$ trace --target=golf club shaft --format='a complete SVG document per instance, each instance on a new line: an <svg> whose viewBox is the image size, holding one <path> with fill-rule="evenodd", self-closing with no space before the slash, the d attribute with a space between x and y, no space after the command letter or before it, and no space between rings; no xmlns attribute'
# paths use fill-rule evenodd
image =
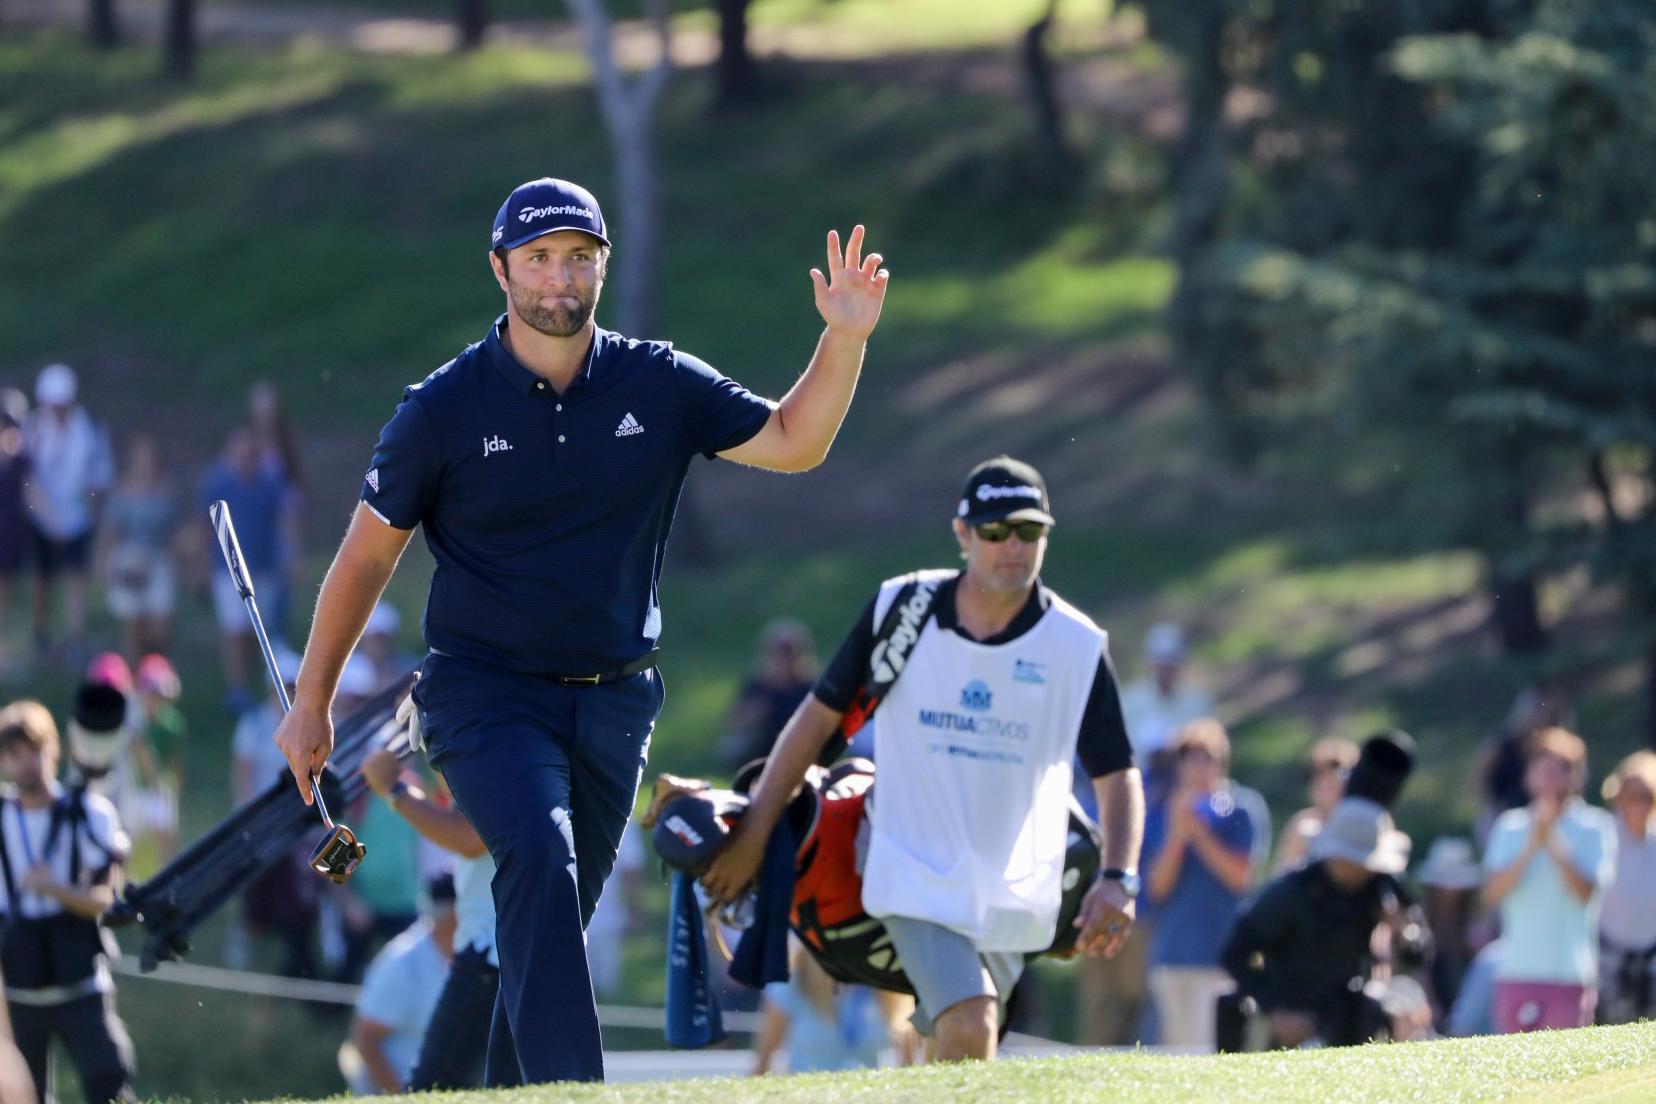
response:
<svg viewBox="0 0 1656 1104"><path fill-rule="evenodd" d="M291 701L259 611L254 596L250 593L245 596L244 601L256 638L280 702L284 716L291 710ZM334 825L323 798L316 775L312 774L309 778L312 796L325 825L331 829Z"/></svg>
<svg viewBox="0 0 1656 1104"><path fill-rule="evenodd" d="M243 601L256 639L285 716L292 709L285 683L258 609L251 577L246 568L228 503L219 499L210 506L209 512L231 579ZM325 826L331 830L335 827L322 796L317 776L313 773L309 777L312 797Z"/></svg>

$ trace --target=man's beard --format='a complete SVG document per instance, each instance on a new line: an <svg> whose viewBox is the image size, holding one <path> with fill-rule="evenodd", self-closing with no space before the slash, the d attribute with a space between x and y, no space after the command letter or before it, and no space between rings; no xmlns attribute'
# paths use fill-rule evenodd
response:
<svg viewBox="0 0 1656 1104"><path fill-rule="evenodd" d="M510 294L515 314L526 324L546 336L562 338L572 337L582 331L594 314L598 292L596 286L590 297L583 297L577 291L574 295L578 305L574 308L548 307L541 303L543 292L509 281Z"/></svg>

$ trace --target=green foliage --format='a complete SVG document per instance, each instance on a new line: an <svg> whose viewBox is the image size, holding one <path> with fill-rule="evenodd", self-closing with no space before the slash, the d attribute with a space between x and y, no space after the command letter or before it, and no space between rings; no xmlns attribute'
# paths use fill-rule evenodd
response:
<svg viewBox="0 0 1656 1104"><path fill-rule="evenodd" d="M1642 611L1656 564L1649 500L1656 385L1649 358L1656 341L1656 70L1651 63L1656 24L1641 3L1549 0L1531 4L1444 0L1416 5L1314 4L1321 17L1283 3L1231 5L1181 14L1152 5L1176 41L1190 42L1193 22L1230 45L1206 56L1186 45L1187 64L1208 63L1201 81L1265 96L1258 119L1226 124L1224 173L1185 176L1185 192L1220 189L1212 234L1185 240L1176 327L1183 351L1238 452L1260 463L1333 470L1346 487L1388 488L1416 525L1445 545L1477 548L1490 558L1493 579L1516 581L1585 561L1623 583ZM1648 637L1642 626L1627 637L1635 647Z"/></svg>

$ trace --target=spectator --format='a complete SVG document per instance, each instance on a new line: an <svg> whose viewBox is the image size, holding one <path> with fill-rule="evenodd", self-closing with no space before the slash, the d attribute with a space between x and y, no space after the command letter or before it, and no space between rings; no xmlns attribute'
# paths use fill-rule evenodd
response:
<svg viewBox="0 0 1656 1104"><path fill-rule="evenodd" d="M1215 713L1213 697L1186 677L1187 642L1178 624L1159 623L1152 628L1143 641L1148 672L1122 688L1121 708L1137 761L1144 771L1147 812L1166 801L1173 773L1169 746L1184 725ZM1141 913L1114 958L1083 958L1078 964L1077 992L1080 1041L1088 1045L1121 1045L1154 1040L1154 1009L1149 1005L1148 960L1154 929L1154 906L1141 907ZM1092 797L1083 783L1084 772L1076 770L1076 796L1090 815L1096 815ZM1269 841L1269 829L1259 822L1256 826Z"/></svg>
<svg viewBox="0 0 1656 1104"><path fill-rule="evenodd" d="M1214 1015L1217 998L1234 987L1230 978L1219 965L1219 957L1251 878L1251 853L1256 830L1246 810L1235 801L1228 778L1230 746L1226 731L1216 720L1202 719L1186 725L1172 744L1177 784L1170 798L1147 814L1144 849L1147 893L1153 917L1149 956L1149 987L1157 1007L1162 1045L1209 1050L1214 1047Z"/></svg>
<svg viewBox="0 0 1656 1104"><path fill-rule="evenodd" d="M1144 644L1148 673L1124 687L1121 694L1122 709L1137 760L1147 766L1146 800L1153 805L1172 783L1173 770L1171 746L1182 729L1190 722L1216 714L1212 694L1193 684L1186 677L1187 645L1183 631L1174 623L1156 624L1146 636Z"/></svg>
<svg viewBox="0 0 1656 1104"><path fill-rule="evenodd" d="M108 688L119 693L119 714L111 727L111 755L108 767L87 782L91 789L107 797L115 806L124 825L133 823L135 816L134 806L137 788L132 749L140 720L133 673L125 658L118 652L103 652L93 657L86 668L83 684Z"/></svg>
<svg viewBox="0 0 1656 1104"><path fill-rule="evenodd" d="M1656 1015L1656 753L1641 750L1625 758L1603 785L1604 800L1614 810L1617 835L1614 879L1605 891L1599 930L1601 953L1601 1004L1599 1022L1626 1023Z"/></svg>
<svg viewBox="0 0 1656 1104"><path fill-rule="evenodd" d="M0 675L4 674L9 663L9 632L17 578L21 574L26 556L27 513L25 505L25 483L28 467L28 456L25 450L23 429L28 415L28 401L20 390L9 388L0 391Z"/></svg>
<svg viewBox="0 0 1656 1104"><path fill-rule="evenodd" d="M280 972L292 977L317 977L319 973L312 941L319 910L319 880L307 866L308 843L258 875L244 893L241 923L232 925L226 936L226 963L235 968L247 968L251 959L251 938L269 933L278 937L285 952ZM233 760L231 774L232 799L240 806L287 777L288 766L272 737L283 715L280 700L273 686L261 703L245 711L236 724L232 741ZM290 695L301 658L285 647L277 647L276 656Z"/></svg>
<svg viewBox="0 0 1656 1104"><path fill-rule="evenodd" d="M1530 801L1525 785L1528 744L1538 732L1551 727L1571 728L1573 721L1571 706L1560 686L1543 683L1524 688L1517 694L1501 726L1485 741L1479 769L1483 790L1484 807L1478 825L1478 837L1486 841L1494 819L1507 810L1525 807Z"/></svg>
<svg viewBox="0 0 1656 1104"><path fill-rule="evenodd" d="M1308 754L1305 769L1310 806L1295 813L1285 825L1278 846L1273 875L1283 874L1302 865L1308 853L1310 842L1320 830L1333 807L1343 795L1346 776L1357 761L1360 750L1354 742L1347 739L1328 737L1316 741Z"/></svg>
<svg viewBox="0 0 1656 1104"><path fill-rule="evenodd" d="M1437 1007L1446 1012L1453 1006L1474 952L1473 924L1482 877L1470 840L1457 837L1441 837L1432 844L1418 878L1424 890L1424 911L1434 937L1435 952L1430 965L1429 975Z"/></svg>
<svg viewBox="0 0 1656 1104"><path fill-rule="evenodd" d="M1586 747L1579 737L1563 728L1542 729L1528 745L1524 782L1531 803L1502 813L1493 824L1485 857L1484 904L1500 908L1504 948L1496 973L1494 1020L1500 1033L1590 1025L1597 998L1597 922L1603 888L1610 882L1615 862L1615 830L1607 813L1588 806L1581 798L1586 776Z"/></svg>
<svg viewBox="0 0 1656 1104"><path fill-rule="evenodd" d="M336 725L346 720L374 695L379 688L378 674L372 661L361 650L352 652L341 670L333 706L334 721Z"/></svg>
<svg viewBox="0 0 1656 1104"><path fill-rule="evenodd" d="M357 650L371 666L374 673L374 692L381 690L405 676L417 666L417 659L399 646L398 635L401 630L402 621L397 609L387 601L381 600L375 606L369 618Z"/></svg>
<svg viewBox="0 0 1656 1104"><path fill-rule="evenodd" d="M1224 966L1238 985L1235 998L1222 998L1218 1040L1221 1050L1241 1049L1241 1015L1251 1006L1266 1015L1275 1044L1292 1048L1319 1039L1326 1045L1354 1045L1380 1037L1387 1031L1384 1009L1363 990L1373 973L1375 928L1384 921L1392 934L1419 948L1428 938L1419 907L1410 905L1397 876L1407 866L1408 837L1394 829L1390 815L1374 801L1347 797L1335 805L1322 831L1313 840L1307 864L1272 881L1235 925L1221 955Z"/></svg>
<svg viewBox="0 0 1656 1104"><path fill-rule="evenodd" d="M163 651L168 647L175 596L174 544L179 520L178 505L173 487L163 474L157 442L148 433L137 436L129 447L126 467L109 498L100 542L109 609L121 625L124 652L134 658L147 652Z"/></svg>
<svg viewBox="0 0 1656 1104"><path fill-rule="evenodd" d="M600 898L586 932L589 970L594 990L601 997L612 997L622 990L625 938L634 929L637 910L641 906L646 858L639 831L629 822L622 835L610 883Z"/></svg>
<svg viewBox="0 0 1656 1104"><path fill-rule="evenodd" d="M815 683L818 672L812 635L803 623L788 618L773 621L763 629L754 667L727 714L721 757L732 772L753 759L768 755L779 733Z"/></svg>
<svg viewBox="0 0 1656 1104"><path fill-rule="evenodd" d="M1463 976L1461 986L1447 1016L1447 1034L1457 1037L1495 1034L1494 1002L1495 975L1504 947L1503 941L1498 938L1491 941L1477 952Z"/></svg>
<svg viewBox="0 0 1656 1104"><path fill-rule="evenodd" d="M280 697L273 685L260 703L242 714L235 727L232 740L231 798L239 806L261 793L288 770L286 760L272 738L283 714ZM278 644L274 650L277 665L291 695L301 661L300 657L290 649Z"/></svg>
<svg viewBox="0 0 1656 1104"><path fill-rule="evenodd" d="M447 873L431 880L426 886L426 915L396 937L370 962L359 994L351 1027L348 1048L342 1048L341 1065L351 1091L359 1095L402 1093L418 1059L421 1043L445 982L452 957L456 921L454 881ZM352 1049L360 1060L360 1066L350 1060Z"/></svg>
<svg viewBox="0 0 1656 1104"><path fill-rule="evenodd" d="M0 1104L28 1104L36 1099L34 1084L26 1062L17 1047L6 1006L0 1002ZM0 975L0 988L4 988L4 978Z"/></svg>
<svg viewBox="0 0 1656 1104"><path fill-rule="evenodd" d="M874 993L866 987L836 984L798 941L790 937L789 980L765 985L759 1030L755 1038L755 1077L772 1072L778 1051L786 1052L788 1073L866 1069L878 1067L882 1051L892 1042L891 1033Z"/></svg>
<svg viewBox="0 0 1656 1104"><path fill-rule="evenodd" d="M140 660L135 678L141 720L138 739L133 743L133 757L139 780L134 827L141 841L147 839L153 849L153 861L158 868L176 853L178 842L178 815L184 787L184 754L188 732L187 721L176 705L181 693L181 681L171 662L163 655L153 653Z"/></svg>
<svg viewBox="0 0 1656 1104"><path fill-rule="evenodd" d="M449 971L419 1051L419 1057L406 1087L409 1092L479 1087L483 1084L490 1041L490 1024L499 986L499 963L495 945L495 911L491 885L496 866L472 825L452 803L439 775L435 793L428 794L420 780L383 747L366 756L360 771L369 788L419 832L424 840L453 855L456 921ZM507 1036L495 1040L500 1047L489 1059L510 1069L516 1061Z"/></svg>
<svg viewBox="0 0 1656 1104"><path fill-rule="evenodd" d="M260 380L250 389L248 397L248 424L254 438L260 468L279 482L284 490L281 517L282 538L279 574L284 580L293 578L302 554L301 534L305 500L305 488L302 465L296 437L286 416L275 383ZM288 621L288 588L282 587L272 596L269 616L274 624L285 625Z"/></svg>
<svg viewBox="0 0 1656 1104"><path fill-rule="evenodd" d="M199 504L204 519L211 503L221 499L230 506L244 561L272 637L282 637L281 620L277 614L285 585L285 483L262 467L254 436L245 425L230 432L221 459L205 474L200 487ZM254 644L252 630L244 605L227 571L215 571L212 576L212 590L222 646L227 706L238 714L250 705L249 676ZM213 539L210 529L202 529L203 535Z"/></svg>
<svg viewBox="0 0 1656 1104"><path fill-rule="evenodd" d="M296 495L302 492L304 485L301 460L296 439L282 405L279 391L273 382L261 379L250 388L248 396L248 426L253 435L261 468L281 481Z"/></svg>
<svg viewBox="0 0 1656 1104"><path fill-rule="evenodd" d="M351 815L363 838L373 840L374 864L364 864L348 884L324 898L322 924L325 948L337 949L338 955L329 955L329 966L341 980L357 980L377 946L408 927L417 918L418 892L424 870L422 839L416 827L385 802L370 801L366 794L360 808ZM343 667L335 698L335 724L343 722L369 698L376 688L374 666L361 651L354 652ZM423 781L411 766L402 770L408 785L419 784ZM439 859L442 870L451 864Z"/></svg>
<svg viewBox="0 0 1656 1104"><path fill-rule="evenodd" d="M52 587L61 577L63 583L67 659L76 667L85 651L86 581L100 498L112 480L112 464L106 435L77 401L77 380L74 371L65 364L53 364L42 370L35 385L38 407L25 426L23 447L29 458L26 498L36 582L33 623L37 653L49 654Z"/></svg>
<svg viewBox="0 0 1656 1104"><path fill-rule="evenodd" d="M0 858L0 913L7 918L0 935L9 1017L41 1100L54 1100L50 1055L53 1038L69 1052L86 1101L96 1104L131 1098L132 1046L112 1000L114 991L98 921L118 894L128 845L112 803L78 785L65 788L56 779L62 745L52 715L39 702L21 701L0 710L0 768L12 786L0 799Z"/></svg>

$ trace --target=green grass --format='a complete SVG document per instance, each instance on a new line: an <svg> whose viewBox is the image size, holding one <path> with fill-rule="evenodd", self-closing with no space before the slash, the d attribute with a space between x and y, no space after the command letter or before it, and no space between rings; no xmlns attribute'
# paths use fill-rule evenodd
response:
<svg viewBox="0 0 1656 1104"><path fill-rule="evenodd" d="M740 1102L912 1102L954 1100L1091 1104L1100 1099L1118 1102L1264 1104L1376 1104L1405 1101L1426 1104L1572 1100L1582 1104L1637 1104L1656 1096L1656 1024L1429 1043L1232 1056L1187 1057L1117 1054L747 1080L722 1079L606 1087L566 1086L465 1093L443 1097L461 1104L490 1101L500 1104L668 1102L672 1104L736 1104Z"/></svg>
<svg viewBox="0 0 1656 1104"><path fill-rule="evenodd" d="M942 50L999 45L1018 35L1045 12L1045 0L753 0L748 15L750 27L760 30L808 30L818 42L833 42L837 52L881 53L896 50ZM307 0L314 6L370 12L391 16L418 16L442 20L453 19L454 0ZM492 17L501 20L567 20L568 7L557 0L489 0ZM1112 0L1082 0L1063 6L1059 25L1096 36L1114 5ZM711 0L671 0L676 27L712 31L718 24ZM644 6L639 0L607 0L605 7L616 18L638 18ZM233 0L253 6L262 0Z"/></svg>

